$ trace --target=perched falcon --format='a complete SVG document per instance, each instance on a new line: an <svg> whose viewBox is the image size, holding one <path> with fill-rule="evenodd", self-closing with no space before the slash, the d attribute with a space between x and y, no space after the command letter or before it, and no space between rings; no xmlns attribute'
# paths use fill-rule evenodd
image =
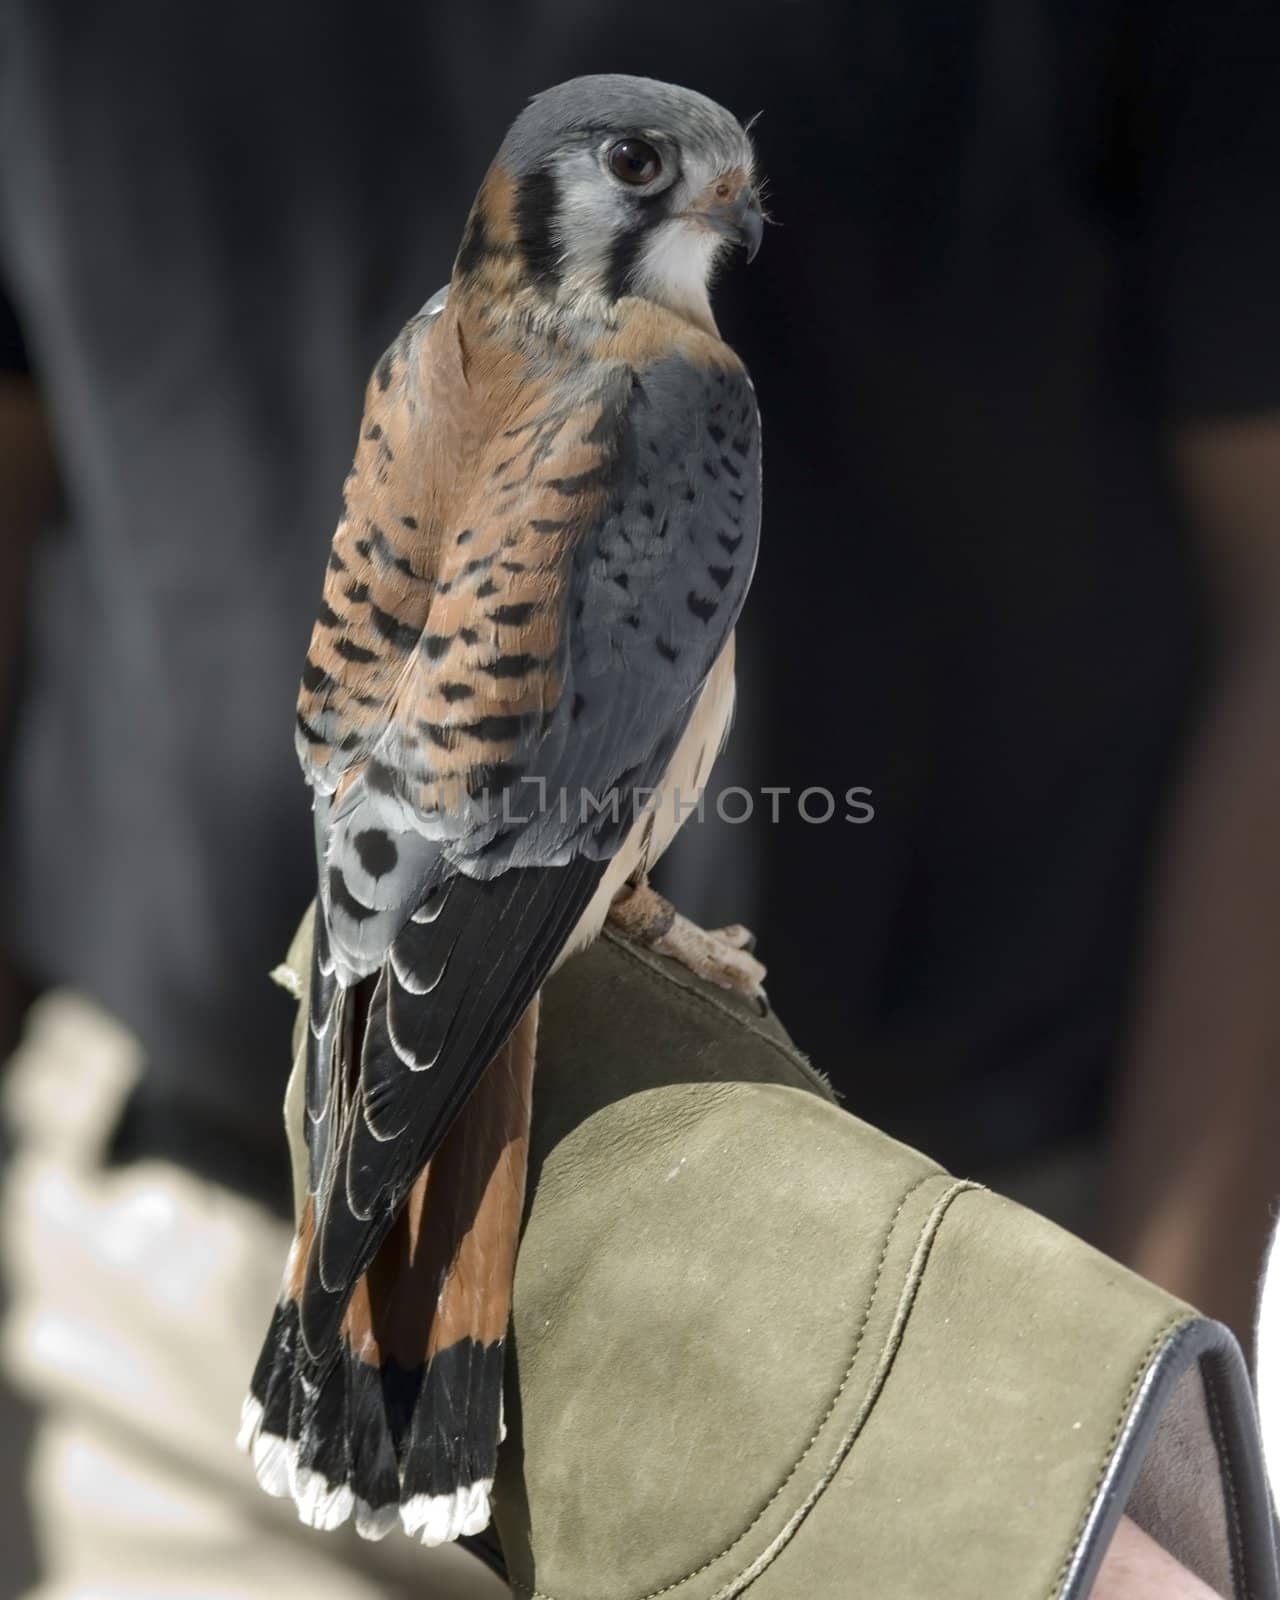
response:
<svg viewBox="0 0 1280 1600"><path fill-rule="evenodd" d="M749 139L735 117L700 94L649 80L598 75L539 94L509 130L470 214L449 286L411 320L373 373L300 692L297 747L313 795L319 883L305 1084L309 1190L245 1413L242 1439L267 1490L293 1496L305 1521L379 1537L397 1524L433 1544L486 1525L501 1422L503 1348L522 1199L539 988L560 959L598 934L615 896L644 876L704 784L732 714L734 628L756 560L760 499L758 415L748 375L718 334L707 299L709 274L730 244L756 252L763 227ZM680 796L681 806L634 803L653 789Z"/></svg>

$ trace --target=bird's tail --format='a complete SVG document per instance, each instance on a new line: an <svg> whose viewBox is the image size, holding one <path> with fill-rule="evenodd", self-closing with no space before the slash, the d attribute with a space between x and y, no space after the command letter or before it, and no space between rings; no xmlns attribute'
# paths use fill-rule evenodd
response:
<svg viewBox="0 0 1280 1600"><path fill-rule="evenodd" d="M353 1517L360 1535L380 1539L398 1524L430 1546L478 1532L487 1525L501 1427L503 1362L516 1245L523 1201L538 1003L536 999L482 1078L412 1191L369 1269L356 1283L333 1347L313 1358L301 1339L298 1304L315 1230L309 1199L290 1253L282 1291L244 1406L239 1444L252 1455L257 1478L268 1493L293 1497L305 1524L333 1529Z"/></svg>

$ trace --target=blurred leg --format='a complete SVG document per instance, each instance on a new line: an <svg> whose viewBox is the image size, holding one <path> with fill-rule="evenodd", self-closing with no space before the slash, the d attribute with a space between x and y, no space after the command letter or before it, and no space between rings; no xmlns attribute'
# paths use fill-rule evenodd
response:
<svg viewBox="0 0 1280 1600"><path fill-rule="evenodd" d="M318 1534L298 1524L292 1506L264 1497L234 1442L241 1400L274 1299L288 1241L287 1229L251 1202L162 1161L104 1170L101 1156L138 1067L133 1042L112 1021L75 996L59 994L35 1007L5 1095L19 1147L3 1209L5 1263L12 1289L3 1356L12 1381L43 1408L32 1463L33 1516L45 1575L38 1600L234 1600L306 1594L309 1600L408 1595L475 1600L508 1592L473 1557L455 1548L429 1552L396 1535L374 1546L349 1534Z"/></svg>
<svg viewBox="0 0 1280 1600"><path fill-rule="evenodd" d="M1276 981L1276 951L1280 943L1280 472L1280 411L1185 425L1173 438L1173 465L1200 542L1206 578L1217 602L1220 643L1215 675L1173 799L1168 833L1156 875L1151 930L1132 1041L1123 1068L1111 1142L1104 1247L1150 1278L1230 1325L1248 1347L1258 1273L1280 1182L1280 986Z"/></svg>

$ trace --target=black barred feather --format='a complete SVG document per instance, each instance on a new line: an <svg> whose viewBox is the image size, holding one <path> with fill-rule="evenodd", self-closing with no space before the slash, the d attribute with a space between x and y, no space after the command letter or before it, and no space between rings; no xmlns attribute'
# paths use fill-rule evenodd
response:
<svg viewBox="0 0 1280 1600"><path fill-rule="evenodd" d="M298 1465L300 1469L317 1472L332 1486L349 1485L351 1477L351 1457L349 1441L349 1409L350 1391L349 1360L338 1359L320 1376L309 1410L309 1426L299 1435Z"/></svg>
<svg viewBox="0 0 1280 1600"><path fill-rule="evenodd" d="M343 1038L349 1021L348 992L338 981L330 953L328 933L323 917L317 916L315 921L306 1056L305 1104L310 1126L308 1141L308 1190L315 1195L326 1182L325 1166L333 1162L334 1130L342 1119L345 1084L340 1080L341 1060L350 1059L349 1038Z"/></svg>
<svg viewBox="0 0 1280 1600"><path fill-rule="evenodd" d="M344 1347L327 1369L301 1355L296 1304L285 1299L275 1310L271 1332L251 1384L251 1395L263 1408L262 1433L290 1442L289 1488L304 1494L308 1474L316 1474L330 1492L348 1490L364 1532L385 1532L396 1522L399 1506L418 1496L446 1497L460 1486L494 1479L501 1425L504 1342L463 1339L436 1353L428 1365L407 1370L391 1359L376 1368ZM278 1492L286 1492L283 1469Z"/></svg>
<svg viewBox="0 0 1280 1600"><path fill-rule="evenodd" d="M389 1381L386 1372L354 1358L348 1353L342 1358L352 1387L351 1422L351 1486L356 1498L374 1512L398 1505L401 1493L397 1441L400 1437L398 1395L403 1386L398 1368Z"/></svg>
<svg viewBox="0 0 1280 1600"><path fill-rule="evenodd" d="M307 1044L311 1224L303 1235L253 1380L250 1400L262 1409L245 1420L261 1479L275 1493L292 1493L305 1520L326 1528L353 1514L362 1532L378 1538L397 1520L429 1541L457 1536L481 1520L467 1495L485 1495L495 1469L500 1427L503 1340L463 1337L425 1354L440 1282L423 1280L431 1261L397 1267L406 1236L389 1237L410 1191L453 1127L473 1090L535 996L601 882L607 863L580 859L564 867L516 870L491 880L452 879L445 891L425 895L421 918L409 917L377 975L348 990L337 980L322 919L317 921ZM372 1340L353 1350L344 1321L352 1298L385 1243L394 1270L368 1285ZM404 1307L420 1305L422 1363L404 1365L381 1347L382 1330L402 1326ZM450 1226L456 1246L472 1223L455 1198Z"/></svg>
<svg viewBox="0 0 1280 1600"><path fill-rule="evenodd" d="M604 875L606 863L578 859L562 867L518 869L489 880L456 878L433 923L409 924L395 946L408 970L435 972L440 947L451 952L430 992L416 995L402 985L389 957L374 987L363 1044L358 1091L347 1108L339 1141L342 1182L331 1182L317 1197L317 1242L309 1259L300 1301L302 1334L307 1350L318 1360L331 1348L353 1287L367 1270L417 1176L430 1159L479 1078L538 991ZM432 1064L415 1071L419 1059Z"/></svg>
<svg viewBox="0 0 1280 1600"><path fill-rule="evenodd" d="M437 1353L430 1363L415 1406L405 1454L403 1497L447 1495L458 1483L473 1483L494 1478L500 1428L504 1340L485 1345L467 1338Z"/></svg>
<svg viewBox="0 0 1280 1600"><path fill-rule="evenodd" d="M298 1326L296 1304L287 1300L277 1304L251 1384L251 1394L263 1408L262 1431L278 1438L287 1438L298 1341Z"/></svg>

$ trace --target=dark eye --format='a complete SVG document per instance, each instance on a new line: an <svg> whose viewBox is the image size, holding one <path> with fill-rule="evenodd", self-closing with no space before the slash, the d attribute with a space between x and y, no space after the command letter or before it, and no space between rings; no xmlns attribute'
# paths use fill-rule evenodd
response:
<svg viewBox="0 0 1280 1600"><path fill-rule="evenodd" d="M658 177L662 169L661 155L649 142L636 138L628 138L615 143L608 152L608 163L611 171L618 179L627 184L637 186L647 185Z"/></svg>

